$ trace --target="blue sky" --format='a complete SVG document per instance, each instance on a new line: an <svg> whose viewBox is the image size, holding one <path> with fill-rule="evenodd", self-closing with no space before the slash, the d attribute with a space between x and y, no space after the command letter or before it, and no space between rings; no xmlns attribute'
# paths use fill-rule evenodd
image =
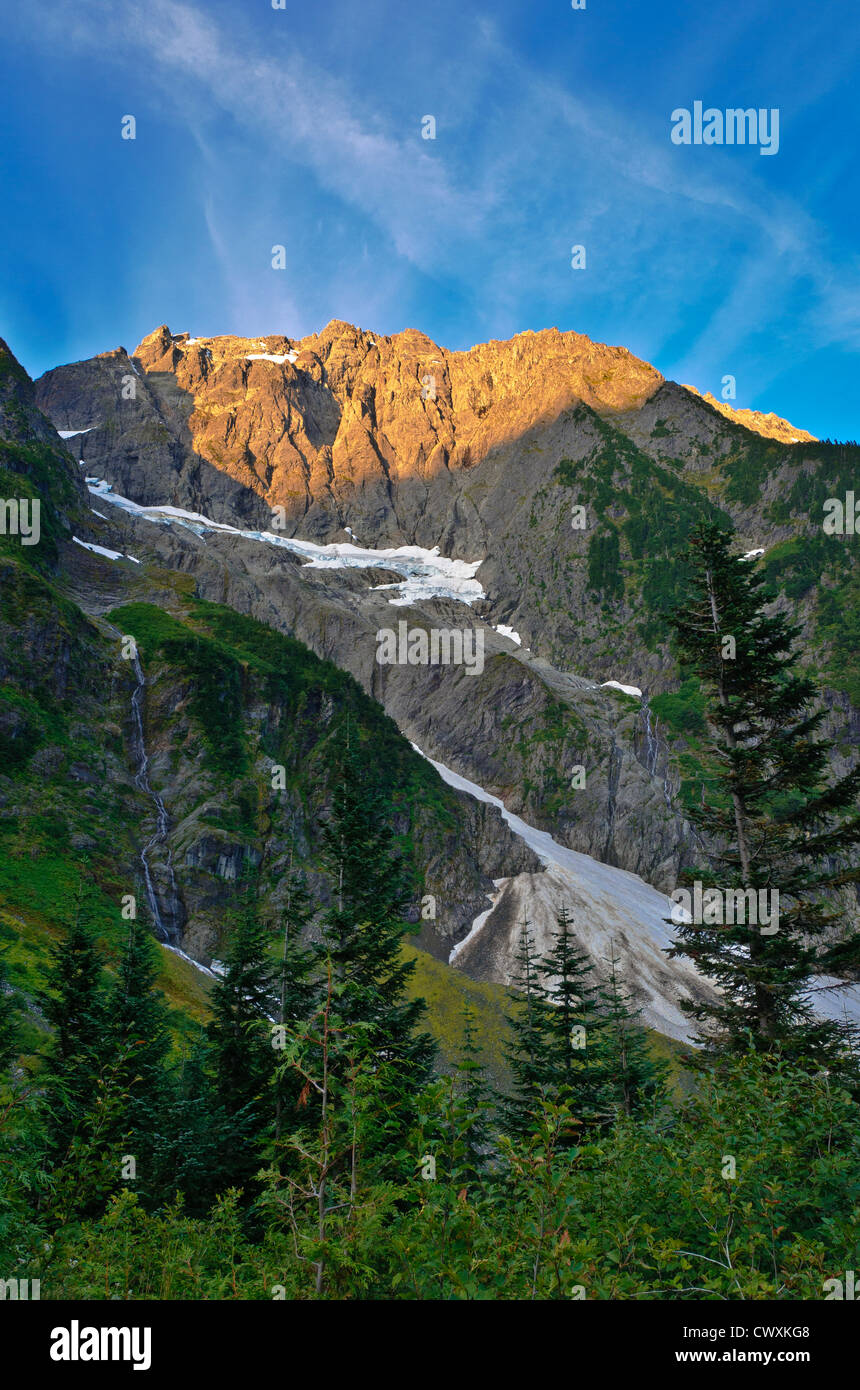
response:
<svg viewBox="0 0 860 1390"><path fill-rule="evenodd" d="M288 0L281 11L268 0L44 0L38 5L4 6L0 78L0 332L31 373L123 344L128 350L162 321L175 332L307 335L337 317L383 334L416 327L449 349L553 325L626 346L672 378L719 394L724 375L737 378L736 405L776 411L821 437L860 437L860 179L858 173L860 10L855 0L748 0L727 6L695 0L589 0L576 12L566 0L314 0ZM769 157L754 146L674 145L670 113L697 100L708 106L780 109L780 150ZM586 245L586 270L571 269L572 245ZM136 116L137 139L121 140L121 119ZM270 267L274 244L287 247L286 270ZM436 140L420 138L425 114L436 119Z"/></svg>

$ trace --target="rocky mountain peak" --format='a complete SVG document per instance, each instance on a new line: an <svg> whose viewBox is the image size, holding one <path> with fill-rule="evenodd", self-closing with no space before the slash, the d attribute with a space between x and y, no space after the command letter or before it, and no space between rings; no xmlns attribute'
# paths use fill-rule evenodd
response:
<svg viewBox="0 0 860 1390"><path fill-rule="evenodd" d="M221 335L198 338L161 325L143 339L135 354L155 394L164 395L165 374L171 374L176 387L158 407L162 415L179 409L187 424L194 452L258 495L269 506L283 505L296 518L315 506L342 508L357 489L386 493L394 483L427 483L440 474L474 468L489 455L582 402L603 413L638 409L664 384L660 373L622 348L595 343L584 335L551 328L452 352L412 327L394 335L377 335L340 320L332 320L321 332L298 340L279 334L256 338Z"/></svg>
<svg viewBox="0 0 860 1390"><path fill-rule="evenodd" d="M716 399L711 392L701 393L694 386L687 385L683 388L698 396L730 420L747 428L760 435L777 440L783 443L816 442L816 436L795 426L788 421L772 412L764 413L745 408L734 408L724 401Z"/></svg>

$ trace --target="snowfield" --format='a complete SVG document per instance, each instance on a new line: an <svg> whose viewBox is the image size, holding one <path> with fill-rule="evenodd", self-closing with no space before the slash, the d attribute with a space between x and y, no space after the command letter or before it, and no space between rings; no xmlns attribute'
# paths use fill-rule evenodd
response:
<svg viewBox="0 0 860 1390"><path fill-rule="evenodd" d="M281 355L262 353L255 353L246 355L247 360L263 360L271 362L278 365L284 364L285 362L294 363L298 355L295 350L291 350L288 354Z"/></svg>
<svg viewBox="0 0 860 1390"><path fill-rule="evenodd" d="M84 548L105 558L116 561L116 560L127 559L139 564L140 561L129 555L106 548L90 542L86 542L75 536L72 537L73 542Z"/></svg>
<svg viewBox="0 0 860 1390"><path fill-rule="evenodd" d="M471 605L486 596L483 587L474 577L483 560L471 562L451 559L440 555L438 546L432 549L410 546L375 550L350 543L322 545L307 541L284 537L274 532L242 529L172 506L144 507L115 492L108 482L88 477L86 482L92 495L129 513L159 524L185 526L199 536L215 532L284 548L304 558L309 568L388 568L401 575L402 579L396 583L374 586L380 590L392 589L396 594L388 602L400 606L436 597L452 599Z"/></svg>
<svg viewBox="0 0 860 1390"><path fill-rule="evenodd" d="M512 641L518 646L522 645L521 635L508 625L502 624L498 624L493 628L496 632Z"/></svg>
<svg viewBox="0 0 860 1390"><path fill-rule="evenodd" d="M642 691L638 687L622 684L613 680L601 683L600 688L611 688L616 689L623 693L640 698L642 697Z"/></svg>
<svg viewBox="0 0 860 1390"><path fill-rule="evenodd" d="M494 881L496 889L488 908L476 917L467 936L454 947L448 962L468 971L470 962L480 966L483 979L488 966L494 967L492 977L511 984L511 966L521 933L518 925L528 918L539 957L553 949L557 909L564 904L572 915L577 942L601 968L613 950L618 959L620 976L642 1011L642 1022L674 1039L691 1042L690 1024L680 1007L680 1000L714 995L714 988L684 958L669 959L665 954L676 932L669 919L671 900L633 873L606 864L564 846L507 810L501 800L433 758L427 758L447 784L497 808L513 833L530 846L544 864L544 871ZM860 985L819 976L809 994L818 1015L860 1023ZM506 936L505 921L517 922L516 936ZM496 933L492 918L504 902ZM414 743L414 750L427 757Z"/></svg>

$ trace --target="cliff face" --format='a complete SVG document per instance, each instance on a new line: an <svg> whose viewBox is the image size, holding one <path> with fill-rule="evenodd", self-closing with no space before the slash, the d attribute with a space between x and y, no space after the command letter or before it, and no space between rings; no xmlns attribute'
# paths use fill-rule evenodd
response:
<svg viewBox="0 0 860 1390"><path fill-rule="evenodd" d="M284 506L294 518L310 513L322 533L349 508L357 529L374 543L412 534L427 490L438 477L476 468L493 451L556 418L579 399L598 409L639 406L662 383L659 374L621 349L594 344L580 335L552 330L482 345L468 352L450 353L415 330L380 338L335 320L318 335L295 342L280 337L252 340L227 337L195 340L173 337L164 326L143 340L135 355L148 376L171 376L194 405L187 421L194 450L252 489L271 506Z"/></svg>
<svg viewBox="0 0 860 1390"><path fill-rule="evenodd" d="M699 396L727 418L765 437L774 439L785 443L816 442L816 437L809 432L794 426L788 421L772 412L764 413L744 408L733 408L726 401L717 400L710 391L702 394L693 387L688 385L683 388Z"/></svg>
<svg viewBox="0 0 860 1390"><path fill-rule="evenodd" d="M237 495L196 460L204 460L266 504L264 510L246 497L244 515L264 518L273 507L285 507L290 527L315 538L329 538L348 524L370 544L435 539L446 508L468 484L464 476L532 431L546 427L580 400L598 410L634 409L652 396L663 380L657 372L622 349L595 344L581 335L548 330L451 354L415 330L380 338L335 320L320 334L295 342L284 337L192 339L161 327L145 338L130 360L123 349L47 373L38 384L39 399L59 428L91 430L85 441L88 466L112 470L111 481L146 503L169 501L181 490L187 500L206 498L209 509L227 502L235 514ZM459 543L469 545L468 528Z"/></svg>

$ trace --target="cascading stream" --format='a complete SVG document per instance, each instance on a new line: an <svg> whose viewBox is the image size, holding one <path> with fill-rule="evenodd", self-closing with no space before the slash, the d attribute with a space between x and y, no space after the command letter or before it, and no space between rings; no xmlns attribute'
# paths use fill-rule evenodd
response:
<svg viewBox="0 0 860 1390"><path fill-rule="evenodd" d="M176 906L178 894L172 862L172 855L167 838L169 819L162 797L150 785L148 772L149 760L145 745L142 710L145 687L145 678L138 654L135 652L133 662L137 683L132 696L133 742L138 768L135 778L135 786L150 798L156 808L156 830L141 850L140 856L149 906L159 940L166 943L174 941L178 934L176 923ZM161 910L150 867L150 855L157 845L166 845L167 852L165 866L169 876L171 893L171 920L168 925Z"/></svg>
<svg viewBox="0 0 860 1390"><path fill-rule="evenodd" d="M646 698L643 703L645 721L646 743L647 750L646 755L646 765L649 772L652 776L656 774L659 751L659 744L652 727L650 706Z"/></svg>
<svg viewBox="0 0 860 1390"><path fill-rule="evenodd" d="M659 740L656 729L652 727L650 706L646 697L642 699L642 707L644 714L646 741L646 766L649 773L653 776L657 775L660 750ZM673 790L671 783L669 760L667 755L666 768L663 778L664 799L669 810L672 810Z"/></svg>

